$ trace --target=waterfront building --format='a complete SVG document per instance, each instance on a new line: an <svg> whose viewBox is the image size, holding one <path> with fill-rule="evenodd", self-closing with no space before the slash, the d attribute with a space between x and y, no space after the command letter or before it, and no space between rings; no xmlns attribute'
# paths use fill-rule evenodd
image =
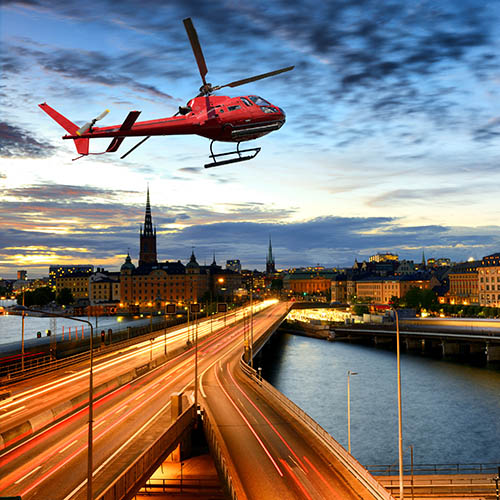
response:
<svg viewBox="0 0 500 500"><path fill-rule="evenodd" d="M496 253L491 255L483 257L479 268L478 281L479 304L482 306L500 307L500 253Z"/></svg>
<svg viewBox="0 0 500 500"><path fill-rule="evenodd" d="M97 271L89 277L89 301L91 305L111 303L116 303L120 302L120 272L110 272L98 267Z"/></svg>
<svg viewBox="0 0 500 500"><path fill-rule="evenodd" d="M389 304L392 297L403 298L411 288L431 289L435 282L432 282L432 276L426 273L417 273L413 275L381 277L373 277L356 280L355 284L356 290L355 295L358 300L379 304Z"/></svg>
<svg viewBox="0 0 500 500"><path fill-rule="evenodd" d="M347 286L348 278L346 274L338 274L331 282L331 302L336 302L345 303L348 301L348 297Z"/></svg>
<svg viewBox="0 0 500 500"><path fill-rule="evenodd" d="M447 296L447 301L451 304L472 305L479 304L479 295L478 291L479 275L479 268L481 264L481 261L474 261L472 262L466 262L455 265L448 274L449 284L449 290Z"/></svg>
<svg viewBox="0 0 500 500"><path fill-rule="evenodd" d="M286 293L300 295L325 295L331 291L332 282L336 277L337 273L329 271L318 272L314 273L297 271L293 273L285 273L283 277L283 289Z"/></svg>
<svg viewBox="0 0 500 500"><path fill-rule="evenodd" d="M85 272L73 272L68 275L59 276L55 278L55 282L56 294L60 293L61 290L65 288L70 290L73 296L75 302L87 302L89 299L89 280L91 273Z"/></svg>
<svg viewBox="0 0 500 500"><path fill-rule="evenodd" d="M90 265L55 265L49 267L49 280L50 286L56 286L56 279L65 276L69 276L77 274L85 273L89 275L94 272L94 266Z"/></svg>

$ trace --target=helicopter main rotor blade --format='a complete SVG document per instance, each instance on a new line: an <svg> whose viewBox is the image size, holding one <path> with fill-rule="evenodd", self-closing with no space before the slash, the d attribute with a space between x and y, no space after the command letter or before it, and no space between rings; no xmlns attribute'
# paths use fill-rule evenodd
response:
<svg viewBox="0 0 500 500"><path fill-rule="evenodd" d="M213 87L213 90L217 90L226 87L235 87L249 83L258 80L265 78L271 77L294 69L294 66L287 67L277 70L263 74L244 79L232 82L224 85L218 86Z"/></svg>
<svg viewBox="0 0 500 500"><path fill-rule="evenodd" d="M188 37L190 41L195 58L198 65L199 71L204 85L208 84L206 83L205 77L208 71L206 65L205 61L199 41L197 33L192 22L191 18L187 18L183 20L183 21Z"/></svg>

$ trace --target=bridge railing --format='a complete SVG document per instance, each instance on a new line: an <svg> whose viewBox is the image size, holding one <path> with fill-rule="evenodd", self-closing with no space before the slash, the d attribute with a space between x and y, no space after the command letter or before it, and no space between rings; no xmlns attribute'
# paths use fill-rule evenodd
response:
<svg viewBox="0 0 500 500"><path fill-rule="evenodd" d="M493 462L491 463L474 463L452 464L405 464L403 467L404 474L408 474L412 473L417 474L473 474L496 473L500 467L500 463ZM378 475L394 475L398 474L398 466L394 464L390 465L368 465L364 466L373 474Z"/></svg>
<svg viewBox="0 0 500 500"><path fill-rule="evenodd" d="M151 446L144 450L138 458L131 464L110 484L100 493L96 496L97 500L118 500L132 497L146 479L154 472L154 468L159 466L163 457L175 447L177 440L195 420L196 416L194 405L190 405L168 429L165 433L158 438Z"/></svg>
<svg viewBox="0 0 500 500"><path fill-rule="evenodd" d="M267 394L278 401L281 407L285 409L294 417L305 424L313 433L326 447L377 499L384 500L394 500L394 498L375 478L326 431L305 412L268 382L258 376L257 372L240 358L240 366L244 374L246 375L262 388Z"/></svg>
<svg viewBox="0 0 500 500"><path fill-rule="evenodd" d="M226 496L232 500L243 500L247 498L242 484L240 480L230 454L226 446L222 436L217 426L213 424L214 418L207 406L203 407L202 419L205 437L209 446L211 454L216 466L219 476L223 481Z"/></svg>

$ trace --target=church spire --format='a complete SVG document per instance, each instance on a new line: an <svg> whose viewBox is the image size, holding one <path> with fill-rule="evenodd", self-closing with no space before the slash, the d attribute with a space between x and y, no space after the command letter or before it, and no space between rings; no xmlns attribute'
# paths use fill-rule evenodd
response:
<svg viewBox="0 0 500 500"><path fill-rule="evenodd" d="M147 198L145 215L144 228L143 235L146 236L151 236L156 234L156 228L153 228L152 221L149 190L149 186L148 184L147 191Z"/></svg>
<svg viewBox="0 0 500 500"><path fill-rule="evenodd" d="M139 267L143 264L157 264L156 235L156 228L153 227L152 221L149 188L148 184L147 191L147 197L145 215L144 228L141 227L140 236L140 244Z"/></svg>
<svg viewBox="0 0 500 500"><path fill-rule="evenodd" d="M275 263L273 254L272 249L271 237L269 235L269 245L268 252L266 260L266 273L268 274L272 274L276 272L275 267Z"/></svg>

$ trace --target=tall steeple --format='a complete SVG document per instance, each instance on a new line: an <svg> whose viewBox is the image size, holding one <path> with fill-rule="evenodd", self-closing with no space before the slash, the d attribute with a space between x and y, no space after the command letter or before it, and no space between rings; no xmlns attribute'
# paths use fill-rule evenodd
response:
<svg viewBox="0 0 500 500"><path fill-rule="evenodd" d="M140 245L139 266L146 264L157 264L156 235L156 228L153 226L152 221L149 188L149 184L147 190L147 198L145 215L144 228L141 227L140 234Z"/></svg>
<svg viewBox="0 0 500 500"><path fill-rule="evenodd" d="M266 260L266 274L274 274L276 271L275 267L275 263L272 251L272 247L271 238L269 235L269 245L268 252Z"/></svg>

